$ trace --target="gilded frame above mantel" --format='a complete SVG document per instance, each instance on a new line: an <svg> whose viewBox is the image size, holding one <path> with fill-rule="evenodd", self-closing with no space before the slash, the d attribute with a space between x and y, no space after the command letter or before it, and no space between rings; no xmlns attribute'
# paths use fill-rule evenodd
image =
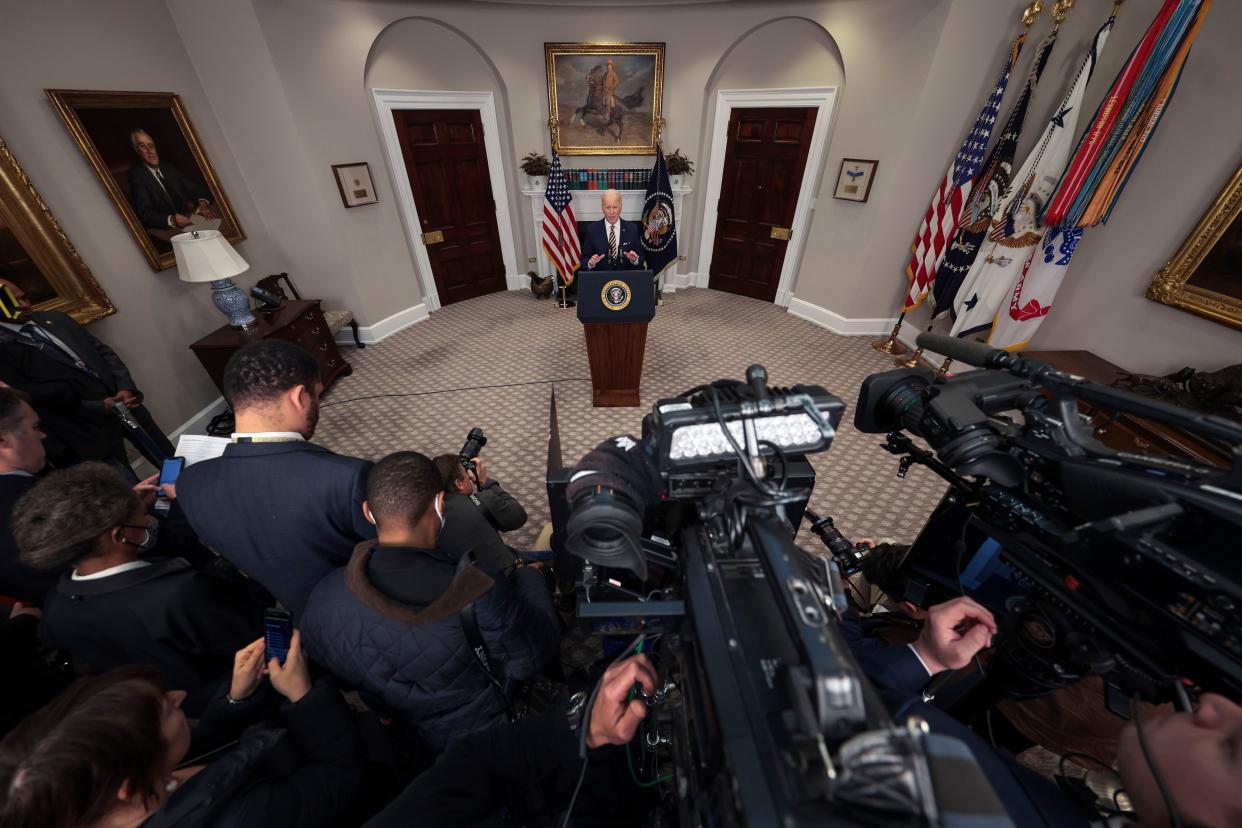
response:
<svg viewBox="0 0 1242 828"><path fill-rule="evenodd" d="M0 137L0 252L4 253L0 263L0 276L11 279L30 296L37 310L63 311L84 324L115 313L116 309L2 139Z"/></svg>
<svg viewBox="0 0 1242 828"><path fill-rule="evenodd" d="M1147 298L1187 311L1235 328L1242 329L1242 167L1241 165L1172 259L1157 274L1146 292Z"/></svg>

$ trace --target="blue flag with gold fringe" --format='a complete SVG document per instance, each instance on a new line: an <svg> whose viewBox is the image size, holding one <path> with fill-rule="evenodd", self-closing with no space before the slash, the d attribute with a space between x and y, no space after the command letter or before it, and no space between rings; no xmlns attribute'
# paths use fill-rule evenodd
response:
<svg viewBox="0 0 1242 828"><path fill-rule="evenodd" d="M648 269L657 277L677 259L677 237L673 198L664 156L661 147L657 146L656 162L649 177L649 181L640 221L640 242L644 251Z"/></svg>

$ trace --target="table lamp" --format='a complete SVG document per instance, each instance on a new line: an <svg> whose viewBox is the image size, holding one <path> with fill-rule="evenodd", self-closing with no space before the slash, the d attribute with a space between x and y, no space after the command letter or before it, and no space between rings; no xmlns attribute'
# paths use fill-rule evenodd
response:
<svg viewBox="0 0 1242 828"><path fill-rule="evenodd" d="M248 263L236 252L218 230L193 230L172 237L171 241L181 281L190 282L210 282L213 292L213 304L228 317L231 326L249 330L256 326L256 319L251 312L249 298L231 279L249 269Z"/></svg>

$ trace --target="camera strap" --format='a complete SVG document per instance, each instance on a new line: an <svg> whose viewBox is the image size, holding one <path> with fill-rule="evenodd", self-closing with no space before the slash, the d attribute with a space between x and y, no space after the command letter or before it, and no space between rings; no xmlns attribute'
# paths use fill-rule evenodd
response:
<svg viewBox="0 0 1242 828"><path fill-rule="evenodd" d="M492 660L489 654L478 623L474 602L472 601L458 611L458 619L475 662L493 685L507 702L503 674L502 670L499 677L492 667ZM476 564L473 551L463 556L458 568L459 573L468 567Z"/></svg>

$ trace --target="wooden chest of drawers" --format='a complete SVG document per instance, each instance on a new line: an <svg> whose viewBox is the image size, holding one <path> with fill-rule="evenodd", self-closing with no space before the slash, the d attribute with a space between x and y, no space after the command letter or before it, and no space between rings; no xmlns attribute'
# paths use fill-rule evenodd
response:
<svg viewBox="0 0 1242 828"><path fill-rule="evenodd" d="M313 356L318 364L325 389L339 376L352 373L352 368L341 355L320 309L319 300L295 300L286 302L277 312L257 313L258 325L254 330L244 332L226 325L189 346L223 394L222 384L224 368L232 354L246 345L259 340L280 339L299 345Z"/></svg>

